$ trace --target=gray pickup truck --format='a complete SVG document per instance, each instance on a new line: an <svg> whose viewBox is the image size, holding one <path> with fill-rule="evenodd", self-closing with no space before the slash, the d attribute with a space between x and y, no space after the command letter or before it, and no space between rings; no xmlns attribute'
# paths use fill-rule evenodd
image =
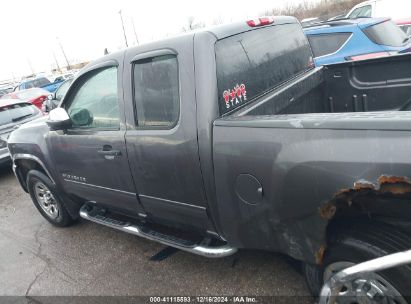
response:
<svg viewBox="0 0 411 304"><path fill-rule="evenodd" d="M22 126L11 134L8 143L16 176L42 215L55 226L69 226L79 217L206 257L225 257L243 248L279 252L301 261L309 288L315 295L331 275L353 264L411 247L411 111L411 56L405 55L314 68L311 48L297 20L291 17L273 17L221 26L131 48L104 57L90 64L77 75L59 107L50 112L49 117ZM411 294L411 268L406 266L378 274L376 279L357 284L374 291L369 297L396 295L400 304Z"/></svg>

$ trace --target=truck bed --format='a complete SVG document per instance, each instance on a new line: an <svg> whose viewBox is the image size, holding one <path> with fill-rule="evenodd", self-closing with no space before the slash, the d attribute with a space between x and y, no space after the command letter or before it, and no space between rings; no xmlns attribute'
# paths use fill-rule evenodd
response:
<svg viewBox="0 0 411 304"><path fill-rule="evenodd" d="M408 72L411 67L411 55L403 55L356 62L349 62L326 66L314 70L294 79L243 108L232 116L278 115L283 114L362 112L385 111L389 110L396 111L408 111L411 107L411 79Z"/></svg>

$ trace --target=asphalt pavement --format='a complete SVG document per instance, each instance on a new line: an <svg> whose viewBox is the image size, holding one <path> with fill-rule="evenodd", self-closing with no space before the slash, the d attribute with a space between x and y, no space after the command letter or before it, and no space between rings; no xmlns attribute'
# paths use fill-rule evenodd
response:
<svg viewBox="0 0 411 304"><path fill-rule="evenodd" d="M68 228L58 228L51 225L38 213L29 196L20 187L9 167L0 169L0 303L6 299L40 303L47 298L35 298L39 296L199 296L238 296L242 295L257 296L280 296L291 297L300 296L298 302L313 302L300 272L299 264L284 256L266 252L247 250L240 251L234 256L221 259L210 259L179 251L161 261L149 260L156 254L165 248L163 245L83 220ZM64 302L70 302L74 298L65 298ZM3 296L13 296L8 299Z"/></svg>

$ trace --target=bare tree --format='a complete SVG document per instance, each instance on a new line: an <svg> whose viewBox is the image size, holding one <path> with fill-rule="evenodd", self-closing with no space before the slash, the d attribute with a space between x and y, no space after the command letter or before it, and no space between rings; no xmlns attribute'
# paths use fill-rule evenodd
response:
<svg viewBox="0 0 411 304"><path fill-rule="evenodd" d="M220 25L224 23L224 21L221 15L219 15L219 16L213 19L212 25Z"/></svg>
<svg viewBox="0 0 411 304"><path fill-rule="evenodd" d="M312 17L318 17L325 20L331 17L344 14L357 4L364 0L322 0L318 2L313 2L308 0L304 0L298 4L294 4L288 3L283 8L277 7L265 12L265 15L286 15L293 16L301 20L302 19Z"/></svg>
<svg viewBox="0 0 411 304"><path fill-rule="evenodd" d="M187 18L187 23L182 29L183 32L187 32L193 30L205 27L205 24L202 22L196 22L195 17L191 16Z"/></svg>

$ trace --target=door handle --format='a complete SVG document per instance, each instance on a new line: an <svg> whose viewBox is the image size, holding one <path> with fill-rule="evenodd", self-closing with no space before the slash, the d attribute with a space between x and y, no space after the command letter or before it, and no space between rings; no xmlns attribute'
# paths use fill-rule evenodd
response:
<svg viewBox="0 0 411 304"><path fill-rule="evenodd" d="M96 151L99 153L97 154L103 155L106 159L111 160L117 158L119 158L122 154L120 150L112 150L112 147L108 145L105 145L103 148L103 149Z"/></svg>
<svg viewBox="0 0 411 304"><path fill-rule="evenodd" d="M117 156L121 156L121 151L117 150L113 150L107 151L103 150L99 150L98 153L102 155L108 155Z"/></svg>

